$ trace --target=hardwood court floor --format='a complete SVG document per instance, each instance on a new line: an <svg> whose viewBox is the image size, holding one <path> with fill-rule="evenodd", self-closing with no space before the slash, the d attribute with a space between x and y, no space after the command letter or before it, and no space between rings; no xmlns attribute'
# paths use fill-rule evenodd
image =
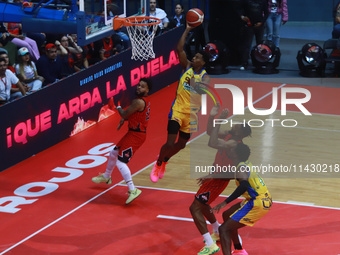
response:
<svg viewBox="0 0 340 255"><path fill-rule="evenodd" d="M305 203L311 203L319 206L340 207L339 192L336 192L340 179L338 148L340 141L340 129L336 129L336 124L339 120L339 116L316 114L311 118L307 118L298 113L290 113L300 124L294 128L289 128L278 126L252 129L252 137L244 139L244 143L248 144L251 149L251 162L256 166L276 167L276 171L272 173L264 172L262 174L269 188L274 200L283 202L294 201ZM216 150L207 147L209 135L203 134L173 158L167 166L166 176L153 186L155 187L194 191L198 189L195 178L186 170L191 167L191 174L195 171L194 167L201 164L195 163L203 161L207 165L212 165ZM135 176L136 183L143 186L150 186L148 176L152 167ZM222 194L229 195L236 187L232 181ZM312 118L318 119L320 123L317 128L313 123ZM279 115L275 113L271 118L278 119ZM290 168L290 173L283 172ZM244 118L249 119L250 113Z"/></svg>
<svg viewBox="0 0 340 255"><path fill-rule="evenodd" d="M165 177L154 185L149 179L149 175L161 145L165 142L167 115L170 106L175 92L176 83L149 97L153 108L150 122L148 139L129 164L134 177L134 181L143 191L142 195L128 207L124 205L126 198L126 186L120 184L122 179L117 169L112 173L113 184L109 186L105 184L98 185L91 182L91 178L105 169L109 148L124 134L125 130L114 131L119 121L119 116L115 115L43 152L0 173L0 234L0 254L22 255L69 254L73 255L88 254L110 254L177 255L196 254L203 246L202 239L191 220L190 214L188 209L198 188L196 181L190 174L189 169L199 160L212 163L215 151L206 146L208 138L204 133L206 122L206 116L200 117L200 132L193 136L192 142L169 162ZM319 174L286 176L276 173L265 179L275 202L270 213L251 228L245 228L240 231L245 246L250 255L291 254L298 255L303 254L316 255L321 253L340 254L338 242L340 235L340 208L338 186L339 180L337 175L323 176ZM251 161L255 164L313 164L321 163L334 164L339 163L337 150L340 136L338 126L340 107L337 97L339 89L308 87L312 94L312 99L306 106L313 116L306 117L296 109L289 108L290 112L285 117L279 116L279 111L275 111L270 118L295 118L298 122L297 128L269 127L253 128L252 137L244 140L252 149ZM247 86L256 86L253 99L260 99L255 106L267 108L271 101L267 95L273 86L277 87L282 84L220 80L214 80L214 82L237 85L244 91ZM226 107L231 108L230 94L223 94L222 99ZM235 186L232 181L223 194L228 195L234 190ZM17 208L16 212L3 212L4 208ZM18 205L11 204L10 199L17 199ZM247 110L245 119L253 118ZM223 200L225 196L221 196L214 204ZM221 222L221 214L216 215Z"/></svg>
<svg viewBox="0 0 340 255"><path fill-rule="evenodd" d="M306 106L313 116L306 116L299 111L289 111L286 116L281 116L279 109L269 116L258 116L253 114L247 109L244 116L232 116L222 129L231 129L230 119L240 122L254 120L248 124L261 127L252 127L252 137L243 141L251 147L251 162L255 165L291 167L291 174L276 172L272 174L265 173L264 177L275 200L284 202L291 201L297 201L303 203L310 203L321 206L340 207L340 192L332 192L337 189L340 179L338 148L340 141L340 129L338 125L340 110L340 105L332 88L308 87L312 94L312 98ZM203 161L208 165L212 164L216 151L207 146L209 138L205 133L191 141L189 146L173 157L167 167L167 172L163 180L159 181L155 186L182 190L197 191L196 179L186 170L191 166L192 172L196 162ZM254 105L258 109L268 109L271 105L271 95L267 95ZM147 174L151 171L151 167L134 178L143 186L148 182ZM222 107L233 108L227 94L224 98L222 93L222 101L227 103ZM223 194L228 195L234 190L235 184L228 186ZM295 127L284 127L283 125L295 125L295 122L280 122L293 118L299 124ZM255 87L253 83L247 82L249 86ZM224 83L217 79L214 83ZM266 89L261 91L265 93Z"/></svg>

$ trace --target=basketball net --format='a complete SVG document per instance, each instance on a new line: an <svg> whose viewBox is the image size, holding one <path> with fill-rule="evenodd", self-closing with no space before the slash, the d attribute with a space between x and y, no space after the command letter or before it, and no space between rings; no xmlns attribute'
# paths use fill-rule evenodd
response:
<svg viewBox="0 0 340 255"><path fill-rule="evenodd" d="M137 17L117 18L114 19L114 30L116 30L123 26L126 26L131 43L132 53L131 59L138 60L147 60L150 58L155 58L155 54L153 50L153 40L155 36L159 24L161 20L157 18L144 16L135 16Z"/></svg>

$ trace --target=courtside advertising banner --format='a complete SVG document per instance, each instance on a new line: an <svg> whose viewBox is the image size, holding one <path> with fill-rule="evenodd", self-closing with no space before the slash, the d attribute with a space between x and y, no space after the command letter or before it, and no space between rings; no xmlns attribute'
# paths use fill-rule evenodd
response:
<svg viewBox="0 0 340 255"><path fill-rule="evenodd" d="M0 107L1 122L0 127L0 152L1 156L0 171L5 169L46 149L67 138L76 134L113 114L117 105L127 106L134 97L135 90L140 78L145 77L151 78L153 85L153 89L150 94L154 93L177 80L181 71L176 50L176 45L183 30L175 29L155 38L156 42L154 48L156 57L147 61L135 61L131 59L131 48L125 51L76 74L70 76L41 90Z"/></svg>

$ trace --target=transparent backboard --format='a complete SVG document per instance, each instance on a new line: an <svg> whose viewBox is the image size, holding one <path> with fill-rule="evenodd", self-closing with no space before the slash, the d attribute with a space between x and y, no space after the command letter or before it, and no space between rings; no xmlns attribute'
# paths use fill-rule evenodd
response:
<svg viewBox="0 0 340 255"><path fill-rule="evenodd" d="M147 8L145 7L149 5L149 0L79 0L79 11L77 17L77 21L78 41L79 45L86 45L90 43L111 35L114 33L113 26L113 18L117 16L121 17L138 16L145 16Z"/></svg>

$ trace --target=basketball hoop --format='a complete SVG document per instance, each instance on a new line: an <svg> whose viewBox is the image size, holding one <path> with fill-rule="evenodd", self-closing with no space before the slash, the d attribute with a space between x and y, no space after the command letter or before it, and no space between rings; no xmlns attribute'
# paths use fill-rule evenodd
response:
<svg viewBox="0 0 340 255"><path fill-rule="evenodd" d="M158 18L143 16L137 16L135 17L129 17L123 18L115 17L113 21L113 29L115 30L119 29L124 26L127 28L128 34L131 41L132 50L132 54L131 59L138 60L147 60L150 58L155 58L155 54L153 50L153 40L157 30L158 24L162 21Z"/></svg>

